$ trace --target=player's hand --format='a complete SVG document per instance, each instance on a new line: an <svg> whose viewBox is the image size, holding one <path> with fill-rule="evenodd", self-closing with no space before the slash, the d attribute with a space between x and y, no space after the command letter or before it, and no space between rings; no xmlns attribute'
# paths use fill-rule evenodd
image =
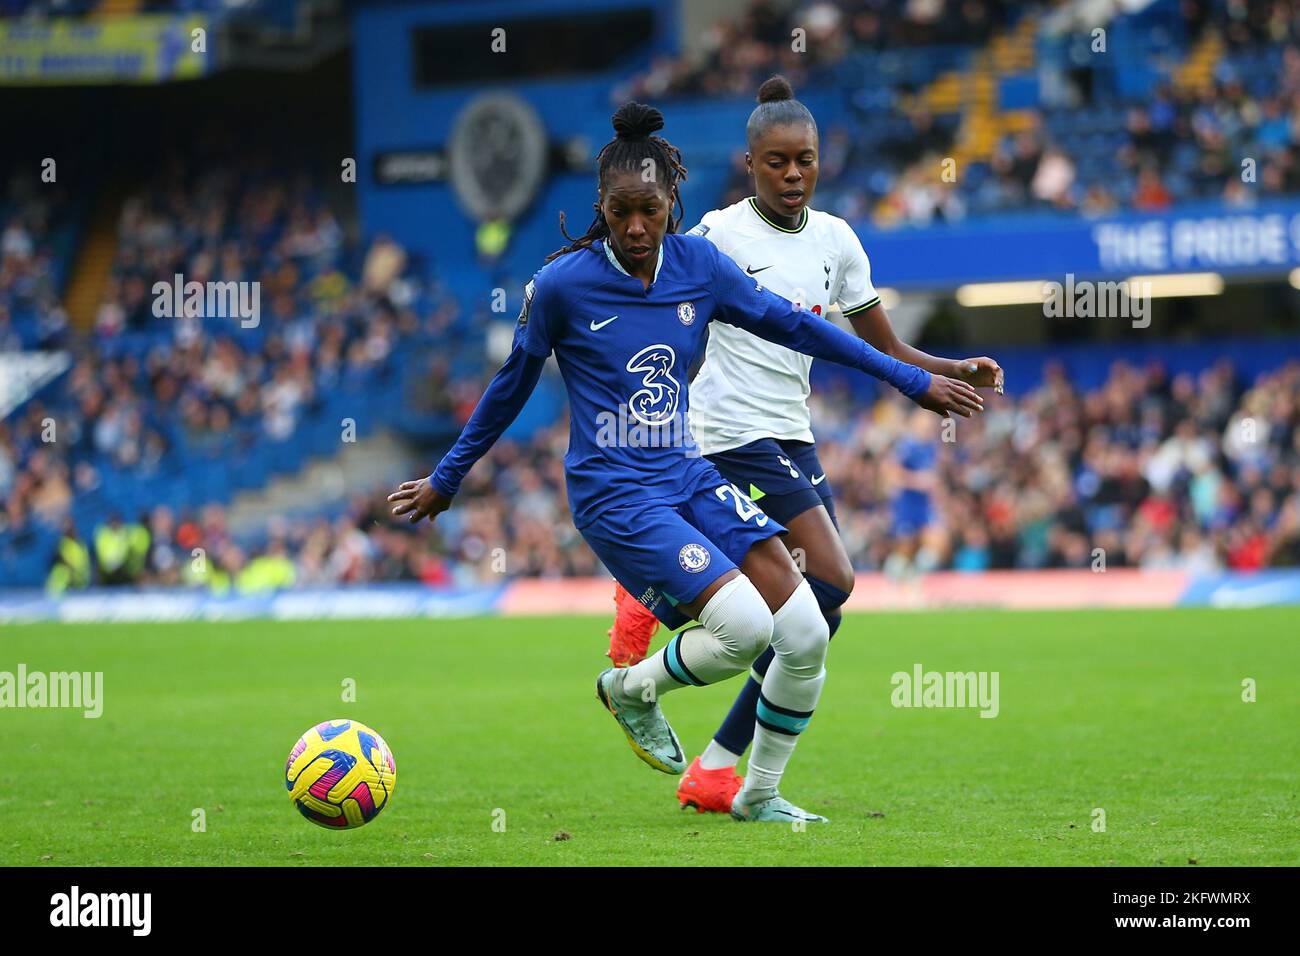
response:
<svg viewBox="0 0 1300 956"><path fill-rule="evenodd" d="M432 522L440 514L450 507L452 499L436 490L427 478L402 482L397 491L386 498L391 503L396 503L392 510L394 517L410 513L409 522L415 524L427 517Z"/></svg>
<svg viewBox="0 0 1300 956"><path fill-rule="evenodd" d="M1004 371L994 359L987 357L966 358L957 363L958 375L965 382L976 387L992 387L998 395L1003 394L1004 388Z"/></svg>
<svg viewBox="0 0 1300 956"><path fill-rule="evenodd" d="M930 386L927 390L913 400L922 407L946 418L952 413L968 417L983 410L983 400L972 386L962 381L932 373Z"/></svg>

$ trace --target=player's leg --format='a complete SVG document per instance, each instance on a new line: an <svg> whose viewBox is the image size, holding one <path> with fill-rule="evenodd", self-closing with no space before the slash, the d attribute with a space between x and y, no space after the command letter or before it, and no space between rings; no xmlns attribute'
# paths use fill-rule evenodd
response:
<svg viewBox="0 0 1300 956"><path fill-rule="evenodd" d="M772 615L765 601L724 550L672 508L661 504L608 511L597 523L581 530L586 540L615 577L671 627L697 618L701 625L678 634L660 651L628 669L608 669L598 680L598 696L622 726L634 749L643 760L664 772L679 773L686 765L675 737L658 707L660 697L680 687L705 685L745 672L771 639ZM780 533L783 529L773 521L764 536Z"/></svg>
<svg viewBox="0 0 1300 956"><path fill-rule="evenodd" d="M852 565L838 535L832 490L812 443L780 442L768 439L710 458L724 477L755 495L766 513L788 527L782 541L806 576L832 636L840 624L840 609L853 587ZM677 791L680 803L699 809L726 812L740 783L734 769L753 738L761 685L776 652L770 647L756 661L729 712L703 753L693 761Z"/></svg>
<svg viewBox="0 0 1300 956"><path fill-rule="evenodd" d="M785 548L760 530L777 524L730 482L711 488L703 488L689 500L691 523L706 530L728 555L741 557L741 569L772 611L773 627L771 641L776 656L763 681L757 706L754 749L750 762L750 779L732 803L732 814L739 819L784 820L822 820L791 805L776 793L779 781L800 734L813 715L825 676L824 663L829 632L812 592Z"/></svg>
<svg viewBox="0 0 1300 956"><path fill-rule="evenodd" d="M637 664L619 671L625 692L656 698L684 686L703 686L733 677L748 670L758 655L767 647L771 637L772 614L753 583L732 565L730 570L714 579L696 598L678 603L688 617L699 621L699 625L680 631L661 649ZM696 532L701 547L716 549L715 545L701 543L707 540Z"/></svg>
<svg viewBox="0 0 1300 956"><path fill-rule="evenodd" d="M851 593L853 582L852 566L831 516L822 503L786 520L788 532L782 541L796 562L804 562L804 574L827 624L829 636L833 637L842 620L840 609ZM700 768L705 771L716 771L735 767L753 738L761 684L776 653L770 646L755 662L733 705L699 760Z"/></svg>
<svg viewBox="0 0 1300 956"><path fill-rule="evenodd" d="M776 514L764 504L760 505L766 513L780 521L818 503L818 490L800 469L808 464L799 460L799 453L814 446L806 443L791 443L790 450L774 439L767 438L709 457L723 478L733 483L753 501L758 502L768 495L770 501L788 503L784 514ZM644 657L657 626L655 616L618 584L615 593L615 621L609 632L610 648L607 654L616 666L631 666ZM797 500L789 500L793 494L799 496ZM752 714L748 724L752 727Z"/></svg>
<svg viewBox="0 0 1300 956"><path fill-rule="evenodd" d="M730 810L736 819L770 821L823 821L820 816L801 810L779 796L778 785L799 738L813 716L825 679L824 663L830 633L809 584L803 580L786 550L772 542L762 542L752 547L741 567L770 604L780 603L774 608L771 646L776 654L763 679L757 704L753 746L744 783Z"/></svg>

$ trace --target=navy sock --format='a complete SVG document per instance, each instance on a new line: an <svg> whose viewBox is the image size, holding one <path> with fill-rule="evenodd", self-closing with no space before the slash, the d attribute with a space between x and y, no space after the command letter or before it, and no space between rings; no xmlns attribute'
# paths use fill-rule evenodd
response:
<svg viewBox="0 0 1300 956"><path fill-rule="evenodd" d="M738 755L746 751L753 739L761 684L753 675L765 675L776 655L770 646L754 662L751 673L735 700L729 712L714 736L714 740L721 746ZM814 577L806 576L826 619L832 638L842 621L842 615L838 607L849 597L847 593Z"/></svg>
<svg viewBox="0 0 1300 956"><path fill-rule="evenodd" d="M761 684L751 673L735 700L731 708L714 737L719 745L736 754L743 754L753 739ZM752 666L754 672L765 675L776 653L769 647L759 657Z"/></svg>

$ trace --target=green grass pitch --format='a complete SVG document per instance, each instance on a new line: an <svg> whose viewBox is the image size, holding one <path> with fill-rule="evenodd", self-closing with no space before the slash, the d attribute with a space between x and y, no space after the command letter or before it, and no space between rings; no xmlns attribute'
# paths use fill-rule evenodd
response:
<svg viewBox="0 0 1300 956"><path fill-rule="evenodd" d="M104 671L104 715L96 721L66 710L0 710L0 865L606 865L920 864L1225 865L1299 863L1300 610L1246 611L962 612L850 615L832 645L825 696L784 780L783 793L833 821L801 832L678 810L675 780L640 764L593 694L608 623L603 617L435 621L12 626L0 636L0 670ZM299 734L318 721L350 716L376 727L394 749L399 773L393 801L374 823L355 831L331 832L312 826L291 807L283 783L283 762ZM998 671L1001 713L985 720L975 710L894 708L890 676L918 664L937 671ZM666 697L665 709L691 755L699 752L739 685L732 682ZM344 679L356 680L357 702L340 702ZM1256 702L1241 699L1246 678L1256 681ZM191 828L197 807L206 811L206 832ZM1105 813L1105 832L1093 830L1096 808Z"/></svg>

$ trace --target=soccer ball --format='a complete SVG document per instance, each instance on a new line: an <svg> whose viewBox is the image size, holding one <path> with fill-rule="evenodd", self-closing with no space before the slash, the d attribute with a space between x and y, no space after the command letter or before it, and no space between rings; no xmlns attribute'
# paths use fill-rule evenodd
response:
<svg viewBox="0 0 1300 956"><path fill-rule="evenodd" d="M322 827L344 829L359 827L374 819L391 799L395 784L396 768L392 752L379 734L357 721L336 719L321 723L303 733L293 748L286 763L285 782L291 800L304 817Z"/></svg>

